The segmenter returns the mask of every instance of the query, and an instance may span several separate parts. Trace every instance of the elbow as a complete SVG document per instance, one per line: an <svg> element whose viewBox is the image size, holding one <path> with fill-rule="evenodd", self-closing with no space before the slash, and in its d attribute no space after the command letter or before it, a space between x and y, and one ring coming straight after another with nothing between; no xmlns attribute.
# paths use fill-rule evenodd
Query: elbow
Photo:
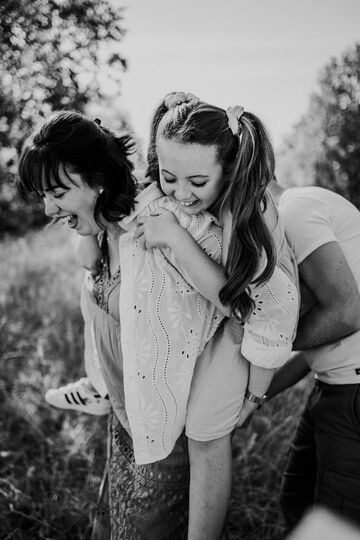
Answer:
<svg viewBox="0 0 360 540"><path fill-rule="evenodd" d="M221 303L217 305L218 308L225 317L230 318L231 316L231 308Z"/></svg>
<svg viewBox="0 0 360 540"><path fill-rule="evenodd" d="M223 303L221 299L220 298L220 293L218 293L215 299L210 299L212 302L216 307L225 317L230 318L232 314L232 310L230 304L228 303Z"/></svg>
<svg viewBox="0 0 360 540"><path fill-rule="evenodd" d="M356 319L354 319L348 323L347 328L348 332L346 333L351 334L360 330L360 318Z"/></svg>
<svg viewBox="0 0 360 540"><path fill-rule="evenodd" d="M231 454L231 447L232 435L233 434L229 433L216 439L206 440L201 441L193 439L190 437L188 437L188 449L189 453L190 465L192 467L201 461L206 461L210 460L213 455L219 456L219 452L223 457L225 453Z"/></svg>
<svg viewBox="0 0 360 540"><path fill-rule="evenodd" d="M360 315L358 316L349 318L345 323L347 332L347 335L351 334L360 330Z"/></svg>
<svg viewBox="0 0 360 540"><path fill-rule="evenodd" d="M348 302L342 311L341 315L341 323L344 329L344 334L348 335L360 330L360 300L356 297L353 302Z"/></svg>

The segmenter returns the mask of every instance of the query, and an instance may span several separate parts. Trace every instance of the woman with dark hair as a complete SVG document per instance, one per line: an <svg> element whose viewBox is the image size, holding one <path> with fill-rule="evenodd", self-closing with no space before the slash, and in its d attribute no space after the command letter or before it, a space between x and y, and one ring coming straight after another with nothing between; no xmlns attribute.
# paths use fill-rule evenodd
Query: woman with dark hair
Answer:
<svg viewBox="0 0 360 540"><path fill-rule="evenodd" d="M203 103L190 94L174 93L165 98L155 113L149 155L149 175L153 181L135 200L135 185L128 159L129 139L116 139L109 131L75 113L58 113L33 136L22 153L19 170L23 187L45 196L45 212L55 219L67 219L69 226L85 237L102 233L100 277L92 284L92 293L84 291L85 320L112 405L109 469L112 533L115 538L184 538L187 533L188 497L190 501L189 539L220 537L230 492L231 470L231 434L238 420L241 424L263 400L274 370L288 358L297 317L297 294L292 262L274 206L265 189L273 174L273 152L265 130L258 118L238 107L226 111ZM224 316L232 314L230 322L219 326ZM221 254L222 234L219 223L224 227L224 248ZM189 445L188 451L184 431L185 426Z"/></svg>
<svg viewBox="0 0 360 540"><path fill-rule="evenodd" d="M132 174L133 166L128 156L135 150L135 145L129 135L118 137L99 124L98 120L92 121L75 112L63 111L56 114L37 131L33 134L31 140L28 140L22 152L19 164L20 186L27 191L37 192L42 196L47 192L60 191L56 198L60 200L65 196L70 184L79 187L86 187L93 191L93 215L96 225L92 225L98 232L104 229L104 222L111 223L117 222L119 218L129 214L133 208L136 191L136 181ZM88 231L82 229L81 217L69 214L69 226L79 234L88 235ZM53 218L53 213L45 208L45 212Z"/></svg>
<svg viewBox="0 0 360 540"><path fill-rule="evenodd" d="M221 230L207 212L193 219L178 211L174 203L164 197L162 191L154 184L135 198L136 186L128 156L133 147L129 137L116 137L100 125L74 112L58 112L28 139L20 159L19 172L22 189L34 191L44 198L45 213L56 221L63 220L81 236L85 236L99 252L94 238L100 235L100 273L82 292L82 307L85 323L85 346L94 352L85 369L89 377L87 393L109 393L112 410L110 415L109 474L111 533L114 538L182 538L186 535L189 498L189 456L184 429L187 400L195 361L223 318L218 311L184 280L171 253L146 253L133 238L136 216L164 207L176 213L183 226L220 261L221 251ZM178 325L173 330L167 322L169 302L175 311ZM150 340L156 329L156 351ZM141 355L133 351L136 343L140 345ZM149 313L153 313L150 331L148 321ZM83 393L77 392L75 398L81 401ZM186 345L186 340L193 332L193 338ZM147 277L151 280L151 297L149 289ZM139 275L149 267L148 275ZM96 402L90 412L95 414Z"/></svg>

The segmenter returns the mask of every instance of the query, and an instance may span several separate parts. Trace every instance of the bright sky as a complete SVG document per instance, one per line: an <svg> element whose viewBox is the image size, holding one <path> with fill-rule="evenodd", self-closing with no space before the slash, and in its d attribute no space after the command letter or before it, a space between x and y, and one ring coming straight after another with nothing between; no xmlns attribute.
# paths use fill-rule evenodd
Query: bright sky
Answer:
<svg viewBox="0 0 360 540"><path fill-rule="evenodd" d="M318 73L331 56L338 56L356 41L360 41L360 0L112 0L117 5L126 5L124 25L128 32L119 48L128 60L129 67L123 78L120 107L128 113L132 128L147 142L149 122L153 109L165 94L175 89L192 92L204 100L223 107L238 104L261 117L269 129L276 147L306 110L310 93L316 89Z"/></svg>

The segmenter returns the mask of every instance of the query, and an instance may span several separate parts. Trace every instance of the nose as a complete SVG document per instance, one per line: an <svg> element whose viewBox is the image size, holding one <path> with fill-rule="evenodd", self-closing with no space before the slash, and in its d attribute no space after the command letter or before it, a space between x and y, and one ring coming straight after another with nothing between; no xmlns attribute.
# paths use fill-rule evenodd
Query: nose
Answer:
<svg viewBox="0 0 360 540"><path fill-rule="evenodd" d="M184 201L190 199L192 194L191 191L185 183L178 183L175 190L175 196L177 200Z"/></svg>
<svg viewBox="0 0 360 540"><path fill-rule="evenodd" d="M44 211L46 216L51 217L55 215L58 212L59 208L56 202L56 201L52 195L48 193L45 193L44 198L44 203L45 207Z"/></svg>

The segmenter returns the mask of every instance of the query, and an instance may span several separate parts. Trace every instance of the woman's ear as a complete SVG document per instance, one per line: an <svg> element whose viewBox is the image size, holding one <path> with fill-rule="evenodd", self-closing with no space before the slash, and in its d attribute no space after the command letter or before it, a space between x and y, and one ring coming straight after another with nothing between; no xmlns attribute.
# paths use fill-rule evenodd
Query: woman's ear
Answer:
<svg viewBox="0 0 360 540"><path fill-rule="evenodd" d="M102 173L101 172L97 172L93 174L91 178L92 182L93 188L100 193L105 189L103 188L104 182L104 177Z"/></svg>

